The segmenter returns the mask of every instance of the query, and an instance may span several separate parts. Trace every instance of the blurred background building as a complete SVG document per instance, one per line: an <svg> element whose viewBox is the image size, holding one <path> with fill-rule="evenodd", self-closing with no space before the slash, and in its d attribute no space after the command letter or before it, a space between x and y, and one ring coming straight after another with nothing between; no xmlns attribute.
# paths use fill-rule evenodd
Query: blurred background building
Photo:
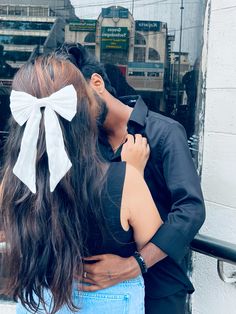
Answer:
<svg viewBox="0 0 236 314"><path fill-rule="evenodd" d="M103 8L97 19L78 19L67 24L65 34L66 41L79 42L86 46L88 50L94 54L101 63L109 63L117 65L129 84L141 94L148 104L150 108L157 112L160 108L165 111L165 97L164 88L165 82L169 80L170 56L170 42L173 38L168 36L168 32L167 23L159 21L141 20L135 20L128 9L120 6L112 6L107 8Z"/></svg>
<svg viewBox="0 0 236 314"><path fill-rule="evenodd" d="M6 63L17 70L20 66L34 55L35 51L42 53L55 47L64 42L64 31L66 19L75 17L74 10L69 0L65 10L61 3L65 1L50 1L40 1L40 6L37 0L23 1L15 1L9 0L4 2L4 4L0 4L0 42L3 46L2 57ZM5 73L10 74L5 71Z"/></svg>

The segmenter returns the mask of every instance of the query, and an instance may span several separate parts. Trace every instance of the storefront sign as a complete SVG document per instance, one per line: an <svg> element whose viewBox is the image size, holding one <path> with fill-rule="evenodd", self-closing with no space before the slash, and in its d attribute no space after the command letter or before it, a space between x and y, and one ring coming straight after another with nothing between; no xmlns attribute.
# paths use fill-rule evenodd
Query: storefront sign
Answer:
<svg viewBox="0 0 236 314"><path fill-rule="evenodd" d="M101 32L101 45L102 49L114 49L127 50L128 48L129 39L128 34L129 36L128 28L126 27L102 27Z"/></svg>
<svg viewBox="0 0 236 314"><path fill-rule="evenodd" d="M102 17L107 18L128 18L129 11L127 10L129 9L116 7L112 6L114 7L102 8Z"/></svg>
<svg viewBox="0 0 236 314"><path fill-rule="evenodd" d="M164 70L164 65L163 63L145 62L129 62L128 65L128 70L131 71L138 71L155 72L163 72Z"/></svg>
<svg viewBox="0 0 236 314"><path fill-rule="evenodd" d="M97 20L82 19L77 21L69 23L69 29L70 31L87 32L96 32L96 26Z"/></svg>
<svg viewBox="0 0 236 314"><path fill-rule="evenodd" d="M153 31L160 32L162 27L162 22L156 21L144 21L139 20L135 21L135 27L136 31L146 31L144 32Z"/></svg>

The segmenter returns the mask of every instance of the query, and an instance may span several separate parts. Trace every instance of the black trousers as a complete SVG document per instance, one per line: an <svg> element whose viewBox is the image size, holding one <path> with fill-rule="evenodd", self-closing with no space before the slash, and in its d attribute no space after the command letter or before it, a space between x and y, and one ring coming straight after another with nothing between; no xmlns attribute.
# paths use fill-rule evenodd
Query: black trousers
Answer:
<svg viewBox="0 0 236 314"><path fill-rule="evenodd" d="M150 298L146 296L145 299L145 314L183 314L185 313L186 303L186 298L187 294L185 290L181 290L175 294L163 298L157 299Z"/></svg>

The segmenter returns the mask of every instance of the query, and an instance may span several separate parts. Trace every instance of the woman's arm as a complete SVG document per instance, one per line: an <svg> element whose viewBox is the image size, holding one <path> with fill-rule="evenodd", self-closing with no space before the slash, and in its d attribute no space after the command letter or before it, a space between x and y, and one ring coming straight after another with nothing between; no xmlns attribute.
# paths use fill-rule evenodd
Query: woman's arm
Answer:
<svg viewBox="0 0 236 314"><path fill-rule="evenodd" d="M129 225L134 229L134 238L137 244L139 251L149 241L156 232L162 223L159 213L146 183L143 177L146 164L150 154L150 149L146 138L140 134L136 134L133 136L129 134L127 137L127 141L123 146L121 156L122 160L126 161L127 167L122 197L121 212L121 223L124 229L128 229Z"/></svg>
<svg viewBox="0 0 236 314"><path fill-rule="evenodd" d="M144 246L152 237L156 232L163 222L160 216L147 185L143 177L138 170L129 164L127 164L126 169L126 173L124 185L123 189L121 209L121 223L123 227L126 231L130 225L134 231L134 238L137 245L138 250L141 250Z"/></svg>

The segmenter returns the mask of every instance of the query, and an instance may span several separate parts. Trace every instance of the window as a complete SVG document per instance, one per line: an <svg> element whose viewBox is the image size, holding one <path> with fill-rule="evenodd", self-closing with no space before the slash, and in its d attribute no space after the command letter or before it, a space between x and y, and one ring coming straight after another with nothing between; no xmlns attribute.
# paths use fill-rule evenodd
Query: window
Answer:
<svg viewBox="0 0 236 314"><path fill-rule="evenodd" d="M18 21L1 21L0 25L0 29L6 29L25 30L50 30L52 27L53 23L43 22L36 22Z"/></svg>
<svg viewBox="0 0 236 314"><path fill-rule="evenodd" d="M129 76L145 76L145 72L141 72L133 71L134 72L129 72Z"/></svg>
<svg viewBox="0 0 236 314"><path fill-rule="evenodd" d="M8 11L8 6L7 5L3 6L5 5L1 5L0 8L0 15L7 15Z"/></svg>
<svg viewBox="0 0 236 314"><path fill-rule="evenodd" d="M24 45L36 45L38 44L42 46L46 39L46 37L42 36L20 36L14 35L16 36L8 35L0 35L0 42L4 44Z"/></svg>
<svg viewBox="0 0 236 314"><path fill-rule="evenodd" d="M95 43L95 33L91 33L93 32L89 33L88 36L87 34L84 40L85 43Z"/></svg>
<svg viewBox="0 0 236 314"><path fill-rule="evenodd" d="M27 61L29 58L31 54L31 52L21 51L5 51L4 56L5 61Z"/></svg>
<svg viewBox="0 0 236 314"><path fill-rule="evenodd" d="M134 61L143 62L145 62L145 58L146 48L140 47L135 47L134 50Z"/></svg>
<svg viewBox="0 0 236 314"><path fill-rule="evenodd" d="M126 65L128 61L128 59L127 52L123 50L107 49L103 50L102 49L101 56L101 61L102 63L106 63L109 59L109 63L119 64L122 65Z"/></svg>
<svg viewBox="0 0 236 314"><path fill-rule="evenodd" d="M15 6L9 6L8 9L8 14L11 15L15 15Z"/></svg>
<svg viewBox="0 0 236 314"><path fill-rule="evenodd" d="M135 45L146 45L146 41L144 36L138 32L136 32L135 35Z"/></svg>
<svg viewBox="0 0 236 314"><path fill-rule="evenodd" d="M154 48L149 48L148 57L149 60L158 61L160 60L160 55L157 50L153 49Z"/></svg>
<svg viewBox="0 0 236 314"><path fill-rule="evenodd" d="M92 32L90 33L88 33L85 38L84 41L86 48L91 54L95 55L95 46L96 34Z"/></svg>
<svg viewBox="0 0 236 314"><path fill-rule="evenodd" d="M49 16L49 8L45 7L35 7L31 6L33 7L29 7L29 16L41 16L41 17L45 16Z"/></svg>

